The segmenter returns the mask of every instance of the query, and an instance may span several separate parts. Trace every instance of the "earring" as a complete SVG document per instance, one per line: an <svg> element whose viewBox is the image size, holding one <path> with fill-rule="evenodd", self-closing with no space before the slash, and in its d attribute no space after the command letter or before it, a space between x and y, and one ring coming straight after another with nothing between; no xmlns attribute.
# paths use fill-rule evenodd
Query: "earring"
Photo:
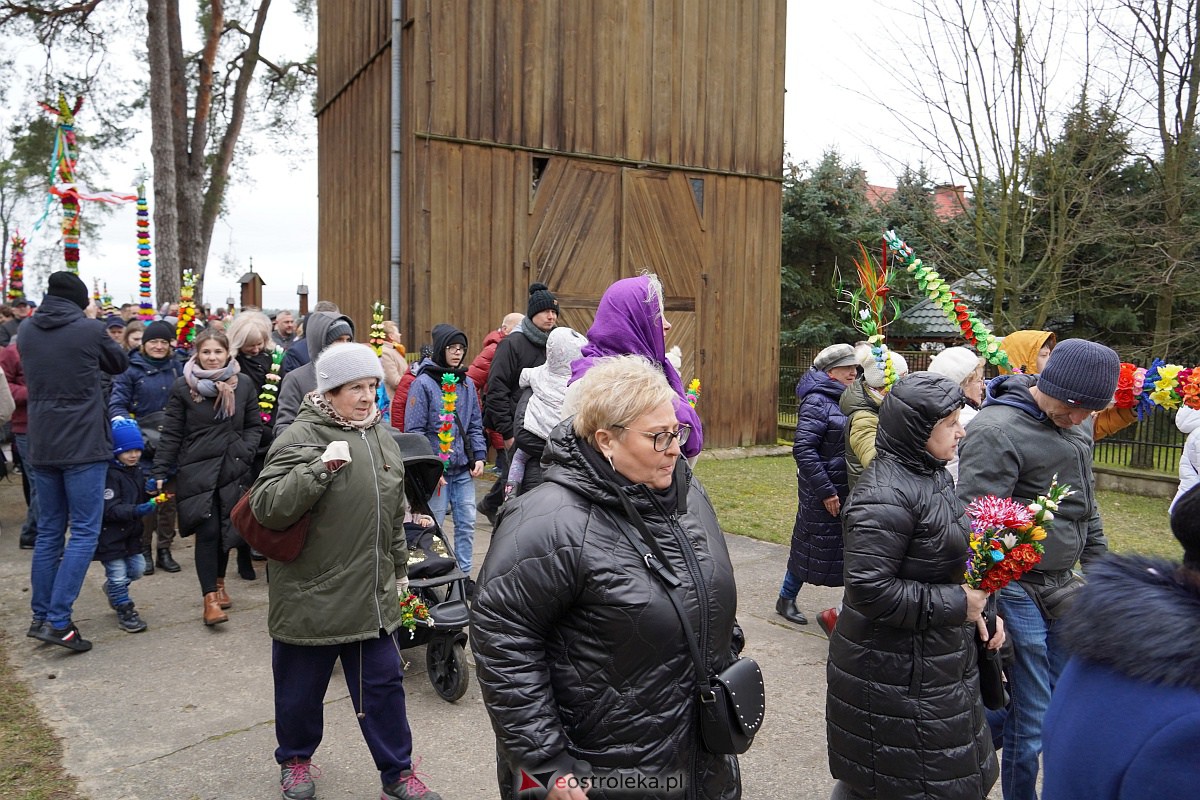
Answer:
<svg viewBox="0 0 1200 800"><path fill-rule="evenodd" d="M608 454L607 458L608 462L615 473L615 466L613 463L612 456Z"/></svg>

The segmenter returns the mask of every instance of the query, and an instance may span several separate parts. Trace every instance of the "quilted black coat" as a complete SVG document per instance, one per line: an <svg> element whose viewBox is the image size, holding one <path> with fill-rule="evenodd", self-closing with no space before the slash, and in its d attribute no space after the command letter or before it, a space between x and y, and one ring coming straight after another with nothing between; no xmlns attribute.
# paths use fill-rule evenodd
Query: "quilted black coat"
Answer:
<svg viewBox="0 0 1200 800"><path fill-rule="evenodd" d="M986 797L999 772L979 692L974 626L966 622L966 599L961 587L968 550L969 523L944 465L924 449L935 422L963 403L961 390L947 378L929 373L914 373L898 382L881 405L876 456L852 491L845 514L845 602L831 640L828 665L827 732L831 773L866 798L934 798L944 800L979 800Z"/></svg>
<svg viewBox="0 0 1200 800"><path fill-rule="evenodd" d="M680 458L673 490L664 495L621 479L591 446L574 437L569 420L553 430L544 455L545 483L504 506L477 585L470 632L483 696L499 744L501 797L514 797L514 779L590 769L595 773L683 778L685 788L669 794L642 785L637 794L642 797L737 798L742 794L736 756L711 755L701 748L696 713L697 693L695 669L679 618L660 581L650 571L620 530L627 525L636 542L641 540L622 512L617 490L628 494L683 586L676 591L711 669L719 671L733 661L742 639L735 622L736 592L732 565L710 500ZM612 794L593 784L588 800L631 794Z"/></svg>
<svg viewBox="0 0 1200 800"><path fill-rule="evenodd" d="M192 397L184 377L177 378L166 404L163 431L151 473L154 478L167 479L173 469L177 469L176 494L180 534L188 537L212 514L214 493L218 496L223 532L229 525L228 514L249 485L249 472L255 458L262 433L257 397L260 387L240 375L235 391L235 410L230 418L216 420L214 399L203 397L197 403Z"/></svg>
<svg viewBox="0 0 1200 800"><path fill-rule="evenodd" d="M811 369L798 383L796 390L799 401L797 425L792 453L797 464L798 506L792 536L788 570L802 582L825 586L841 586L843 566L841 518L829 515L822 500L835 495L844 502L847 495L845 429L847 420L838 403L845 386L824 372Z"/></svg>

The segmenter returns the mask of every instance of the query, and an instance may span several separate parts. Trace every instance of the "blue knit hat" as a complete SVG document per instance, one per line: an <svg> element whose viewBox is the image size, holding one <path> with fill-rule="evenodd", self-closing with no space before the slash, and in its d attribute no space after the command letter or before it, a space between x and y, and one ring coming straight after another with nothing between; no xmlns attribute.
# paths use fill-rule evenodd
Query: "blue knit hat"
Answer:
<svg viewBox="0 0 1200 800"><path fill-rule="evenodd" d="M121 418L112 421L113 457L130 450L144 450L144 441L138 424L133 419Z"/></svg>

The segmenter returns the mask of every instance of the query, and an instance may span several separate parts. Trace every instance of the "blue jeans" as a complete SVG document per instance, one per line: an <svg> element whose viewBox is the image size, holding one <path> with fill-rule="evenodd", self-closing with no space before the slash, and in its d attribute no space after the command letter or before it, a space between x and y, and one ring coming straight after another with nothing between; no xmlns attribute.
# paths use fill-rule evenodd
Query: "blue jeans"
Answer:
<svg viewBox="0 0 1200 800"><path fill-rule="evenodd" d="M1001 780L1005 800L1037 800L1036 784L1042 741L1043 720L1055 685L1067 659L1053 623L1045 620L1035 603L1022 588L1014 584L1001 589L999 597L999 615L1004 619L1007 636L1013 645L1014 659L1009 673L1011 701L1008 717L1004 724L1003 755L1001 762Z"/></svg>
<svg viewBox="0 0 1200 800"><path fill-rule="evenodd" d="M467 577L471 574L476 513L474 480L466 467L457 469L453 469L445 474L447 485L441 487L429 501L430 510L439 526L442 526L447 512L447 504L451 505L454 525L453 547L459 568Z"/></svg>
<svg viewBox="0 0 1200 800"><path fill-rule="evenodd" d="M794 574L789 571L785 571L785 576L780 591L780 596L791 600L795 600L803 584Z"/></svg>
<svg viewBox="0 0 1200 800"><path fill-rule="evenodd" d="M128 592L128 587L130 583L142 577L144 573L145 563L143 554L139 553L134 555L103 562L106 576L105 591L109 598L110 605L116 608L132 602Z"/></svg>
<svg viewBox="0 0 1200 800"><path fill-rule="evenodd" d="M28 453L27 434L13 434L14 444L18 451L22 462L22 468L27 478L30 491L27 514L20 535L21 539L35 540L37 533L37 491L35 477L35 469L28 460Z"/></svg>
<svg viewBox="0 0 1200 800"><path fill-rule="evenodd" d="M102 518L107 467L106 461L63 467L37 466L35 475L38 497L38 532L32 560L31 575L32 593L31 604L34 619L44 620L57 630L67 627L71 620L73 604L79 593L96 549ZM67 535L68 520L70 525L69 539Z"/></svg>

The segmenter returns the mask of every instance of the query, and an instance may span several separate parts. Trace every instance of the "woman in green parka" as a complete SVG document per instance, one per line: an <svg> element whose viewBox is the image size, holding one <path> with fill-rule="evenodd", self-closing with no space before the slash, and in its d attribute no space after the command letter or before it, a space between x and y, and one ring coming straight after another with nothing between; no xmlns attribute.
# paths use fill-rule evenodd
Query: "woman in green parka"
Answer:
<svg viewBox="0 0 1200 800"><path fill-rule="evenodd" d="M407 549L403 524L406 507L402 457L374 402L383 373L378 359L369 346L348 343L327 347L316 362L317 390L306 395L294 423L275 441L251 493L251 510L263 525L282 530L311 512L307 538L299 556L289 563L270 561L268 630L271 635L277 741L276 760L281 766L281 788L285 800L305 800L315 795L311 758L322 738L322 703L335 663L340 659L362 732L381 775L382 798L440 800L412 771L412 738L407 720L399 648L393 636L400 623L399 592L407 593Z"/></svg>

